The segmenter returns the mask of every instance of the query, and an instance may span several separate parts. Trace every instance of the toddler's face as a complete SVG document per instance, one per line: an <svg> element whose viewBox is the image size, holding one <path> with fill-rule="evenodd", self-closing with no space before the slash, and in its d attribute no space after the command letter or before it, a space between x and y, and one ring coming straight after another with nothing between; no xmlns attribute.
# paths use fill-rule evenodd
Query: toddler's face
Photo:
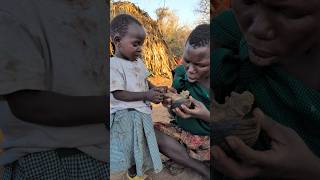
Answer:
<svg viewBox="0 0 320 180"><path fill-rule="evenodd" d="M188 81L191 82L196 82L200 80L204 80L210 76L210 49L209 45L207 46L194 48L188 43L187 43L184 51L183 58L183 64L187 73Z"/></svg>
<svg viewBox="0 0 320 180"><path fill-rule="evenodd" d="M142 26L141 26L137 24L133 23L128 26L128 30L125 36L121 38L119 42L116 45L117 50L118 52L117 56L119 56L125 59L127 59L131 61L133 61L137 60L137 58L141 57L142 50L142 46L144 42L146 34Z"/></svg>
<svg viewBox="0 0 320 180"><path fill-rule="evenodd" d="M248 45L250 60L255 64L261 66L267 66L274 63L285 64L292 63L292 59L303 58L306 53L317 44L319 44L319 15L320 1L316 0L304 1L306 0L233 0L232 5L241 29L244 35Z"/></svg>

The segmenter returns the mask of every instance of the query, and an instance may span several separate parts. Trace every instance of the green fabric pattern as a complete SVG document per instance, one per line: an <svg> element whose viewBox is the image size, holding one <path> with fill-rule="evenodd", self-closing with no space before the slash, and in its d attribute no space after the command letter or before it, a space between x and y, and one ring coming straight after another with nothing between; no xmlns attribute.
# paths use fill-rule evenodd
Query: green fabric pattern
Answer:
<svg viewBox="0 0 320 180"><path fill-rule="evenodd" d="M203 103L206 107L208 110L210 107L210 100L209 91L198 83L192 83L188 82L185 70L182 64L175 69L175 76L173 82L173 87L179 92L180 92L184 90L188 90L193 98ZM175 116L175 121L179 127L193 134L198 135L210 135L210 128L209 123L199 119L193 118L184 119L178 116Z"/></svg>

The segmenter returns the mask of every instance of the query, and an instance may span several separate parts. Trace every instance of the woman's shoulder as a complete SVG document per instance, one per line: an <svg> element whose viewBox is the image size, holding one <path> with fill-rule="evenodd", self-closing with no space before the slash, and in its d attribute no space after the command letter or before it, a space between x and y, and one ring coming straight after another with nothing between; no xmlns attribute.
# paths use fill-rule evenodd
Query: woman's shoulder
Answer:
<svg viewBox="0 0 320 180"><path fill-rule="evenodd" d="M213 50L213 53L211 61L211 72L210 74L212 83L211 85L215 87L220 85L234 81L237 76L239 67L241 66L241 61L238 55L235 54L232 50L224 48L217 48Z"/></svg>
<svg viewBox="0 0 320 180"><path fill-rule="evenodd" d="M213 38L213 43L214 45L218 45L222 47L224 47L237 51L239 50L239 44L242 37L242 34L239 27L233 12L231 11L233 10L225 10L213 18L212 21L211 30Z"/></svg>
<svg viewBox="0 0 320 180"><path fill-rule="evenodd" d="M183 65L180 65L178 66L173 70L174 74L172 86L179 91L185 87L185 79L186 73Z"/></svg>
<svg viewBox="0 0 320 180"><path fill-rule="evenodd" d="M173 70L175 73L180 75L185 74L185 70L184 65L180 64L182 65L179 65Z"/></svg>
<svg viewBox="0 0 320 180"><path fill-rule="evenodd" d="M218 48L213 51L211 70L210 77L210 85L216 97L221 100L232 91L240 89L245 89L249 83L250 84L251 80L257 78L259 74L256 67L251 63L248 56L244 52L239 54L235 54L232 50L224 48Z"/></svg>

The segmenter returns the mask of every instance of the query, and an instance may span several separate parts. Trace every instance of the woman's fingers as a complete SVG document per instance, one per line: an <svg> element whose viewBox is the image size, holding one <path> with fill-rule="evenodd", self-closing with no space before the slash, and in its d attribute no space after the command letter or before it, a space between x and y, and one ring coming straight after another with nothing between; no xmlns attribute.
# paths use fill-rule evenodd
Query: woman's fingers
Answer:
<svg viewBox="0 0 320 180"><path fill-rule="evenodd" d="M222 173L228 175L228 176L241 179L246 178L257 176L260 172L261 171L259 167L251 166L246 164L240 163L229 157L224 153L222 149L217 146L212 147L213 154L214 168L221 172Z"/></svg>
<svg viewBox="0 0 320 180"><path fill-rule="evenodd" d="M174 109L173 112L177 113L175 114L185 119L188 118L192 117L191 116L187 114L182 111L181 111L179 107L178 107Z"/></svg>

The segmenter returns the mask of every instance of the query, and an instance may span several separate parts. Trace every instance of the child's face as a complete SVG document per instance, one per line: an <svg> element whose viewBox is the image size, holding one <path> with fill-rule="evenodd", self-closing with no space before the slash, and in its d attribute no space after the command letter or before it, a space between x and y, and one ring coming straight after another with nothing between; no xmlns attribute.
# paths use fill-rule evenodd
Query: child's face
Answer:
<svg viewBox="0 0 320 180"><path fill-rule="evenodd" d="M142 46L144 42L146 34L142 26L141 26L137 24L133 23L128 26L128 30L125 36L121 37L120 41L116 42L116 56L133 61L137 60L137 58L141 57L142 50Z"/></svg>
<svg viewBox="0 0 320 180"><path fill-rule="evenodd" d="M248 44L250 60L255 64L261 66L266 66L275 63L284 64L288 64L298 57L303 57L315 44L319 44L319 18L320 18L318 10L320 7L320 0L314 0L308 1L302 0L233 0L232 5L242 31Z"/></svg>
<svg viewBox="0 0 320 180"><path fill-rule="evenodd" d="M187 43L184 51L183 58L183 64L185 68L187 73L188 81L192 83L206 79L210 76L210 50L209 45L207 46L194 48L188 43Z"/></svg>

